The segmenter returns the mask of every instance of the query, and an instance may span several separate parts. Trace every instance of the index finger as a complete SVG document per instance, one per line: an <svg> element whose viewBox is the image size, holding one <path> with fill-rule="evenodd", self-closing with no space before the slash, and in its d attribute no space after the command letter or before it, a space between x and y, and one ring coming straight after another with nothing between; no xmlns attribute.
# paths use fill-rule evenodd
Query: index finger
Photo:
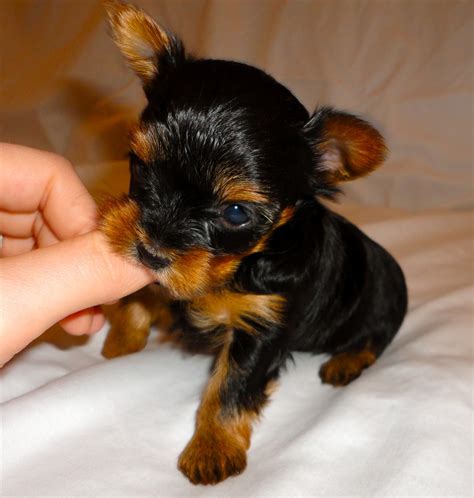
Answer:
<svg viewBox="0 0 474 498"><path fill-rule="evenodd" d="M58 239L63 240L89 231L95 228L96 222L96 205L85 187L80 180L71 164L64 158L55 154L18 145L0 143L0 209L14 213L32 213L36 211L41 211L46 222Z"/></svg>
<svg viewBox="0 0 474 498"><path fill-rule="evenodd" d="M147 269L112 252L108 242L102 233L95 231L24 254L0 260L0 280L3 284L0 302L0 367L15 354L52 325L66 316L111 300L117 299L136 291L152 282L156 277Z"/></svg>

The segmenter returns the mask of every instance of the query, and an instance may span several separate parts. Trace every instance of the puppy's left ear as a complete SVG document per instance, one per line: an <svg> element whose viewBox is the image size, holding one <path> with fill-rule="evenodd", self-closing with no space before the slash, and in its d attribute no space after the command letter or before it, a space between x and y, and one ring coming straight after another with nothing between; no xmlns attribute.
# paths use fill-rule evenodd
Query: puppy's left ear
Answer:
<svg viewBox="0 0 474 498"><path fill-rule="evenodd" d="M316 111L304 128L305 134L312 146L316 162L315 174L321 178L331 186L343 181L349 181L368 174L380 166L385 159L387 152L384 140L380 133L367 122L353 115L335 110L328 107L323 107Z"/></svg>
<svg viewBox="0 0 474 498"><path fill-rule="evenodd" d="M146 94L150 87L151 83L159 78L163 78L186 58L181 41L154 21L150 16L135 6L112 0L103 2L108 16L113 38L116 44L133 70L140 77Z"/></svg>

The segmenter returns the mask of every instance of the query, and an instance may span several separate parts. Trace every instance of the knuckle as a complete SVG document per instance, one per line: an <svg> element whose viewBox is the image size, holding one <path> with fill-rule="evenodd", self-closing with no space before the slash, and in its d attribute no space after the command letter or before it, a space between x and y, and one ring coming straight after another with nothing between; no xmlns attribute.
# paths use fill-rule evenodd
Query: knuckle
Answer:
<svg viewBox="0 0 474 498"><path fill-rule="evenodd" d="M74 168L72 164L68 159L61 155L56 153L50 152L46 152L44 153L48 155L48 159L51 164L56 168L62 170L74 170Z"/></svg>

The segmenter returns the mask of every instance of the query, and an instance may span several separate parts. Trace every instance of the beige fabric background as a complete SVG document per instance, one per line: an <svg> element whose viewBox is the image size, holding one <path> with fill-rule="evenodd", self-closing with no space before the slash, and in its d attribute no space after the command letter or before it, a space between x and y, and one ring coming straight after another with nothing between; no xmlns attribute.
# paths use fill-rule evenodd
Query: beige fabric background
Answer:
<svg viewBox="0 0 474 498"><path fill-rule="evenodd" d="M208 57L234 59L259 66L289 87L310 110L318 104L329 104L369 118L386 136L391 153L385 166L369 178L347 186L346 201L412 210L427 208L464 208L472 206L473 5L471 1L443 0L322 0L136 0L138 4L181 36L190 52ZM126 172L123 165L101 170L89 168L99 162L123 159L127 149L126 128L144 104L141 89L106 33L103 10L99 0L1 0L0 5L1 87L0 91L1 139L55 151L69 158L93 189L118 190L126 187Z"/></svg>

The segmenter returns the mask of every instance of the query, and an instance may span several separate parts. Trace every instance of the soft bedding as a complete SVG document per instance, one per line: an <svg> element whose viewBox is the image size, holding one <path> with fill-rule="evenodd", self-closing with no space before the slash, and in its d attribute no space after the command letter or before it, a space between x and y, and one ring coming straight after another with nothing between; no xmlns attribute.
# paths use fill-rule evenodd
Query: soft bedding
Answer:
<svg viewBox="0 0 474 498"><path fill-rule="evenodd" d="M318 102L335 105L371 118L386 136L391 152L386 165L370 177L349 185L336 208L394 254L406 274L410 299L409 312L400 332L378 362L348 387L338 389L321 384L317 373L324 357L295 354L254 433L246 473L213 487L194 487L176 469L176 458L192 434L194 416L211 360L204 356L189 356L161 341L156 330L144 352L108 361L99 355L107 327L92 338L70 337L55 326L0 371L1 421L1 496L357 496L473 496L473 352L472 77L472 3L460 1L331 1L136 1L179 32L197 54L243 60L263 67L291 88L311 108ZM127 189L126 126L143 104L140 90L107 37L98 0L0 2L2 60L1 139L52 150L67 156L93 193L122 191Z"/></svg>

